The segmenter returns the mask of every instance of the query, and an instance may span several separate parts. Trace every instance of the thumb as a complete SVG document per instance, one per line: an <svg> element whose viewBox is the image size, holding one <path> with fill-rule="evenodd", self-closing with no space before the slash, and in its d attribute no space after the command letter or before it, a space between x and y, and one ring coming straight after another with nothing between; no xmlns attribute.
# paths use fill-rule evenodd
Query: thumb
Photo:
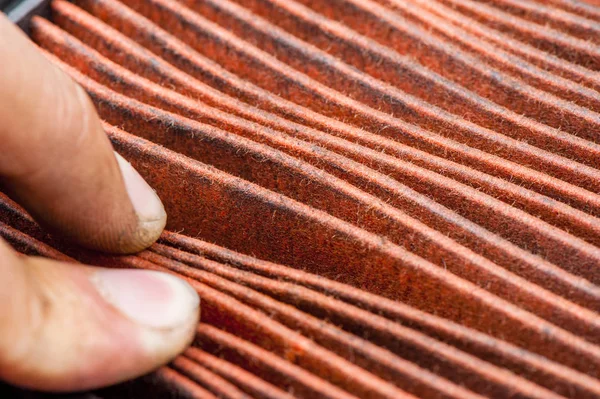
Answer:
<svg viewBox="0 0 600 399"><path fill-rule="evenodd" d="M185 282L169 274L151 271L95 268L38 258L18 256L7 244L0 240L0 337L0 379L12 384L31 389L49 391L71 391L92 389L130 379L146 373L169 361L174 355L183 351L190 342L199 316L199 299L194 290Z"/></svg>

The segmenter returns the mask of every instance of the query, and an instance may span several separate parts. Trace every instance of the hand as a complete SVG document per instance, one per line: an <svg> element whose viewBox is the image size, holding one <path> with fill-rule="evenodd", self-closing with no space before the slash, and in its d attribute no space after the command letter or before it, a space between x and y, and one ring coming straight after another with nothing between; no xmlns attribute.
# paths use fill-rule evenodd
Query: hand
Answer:
<svg viewBox="0 0 600 399"><path fill-rule="evenodd" d="M90 389L115 383L149 372L184 350L192 338L199 315L199 298L188 284L170 275L150 271L101 269L18 255L0 239L0 379L13 384L38 390L67 391ZM151 245L159 236L166 223L166 215L161 200L129 163L115 154L102 128L94 107L83 89L45 59L21 32L0 13L0 185L42 224L89 248L116 253L132 253Z"/></svg>

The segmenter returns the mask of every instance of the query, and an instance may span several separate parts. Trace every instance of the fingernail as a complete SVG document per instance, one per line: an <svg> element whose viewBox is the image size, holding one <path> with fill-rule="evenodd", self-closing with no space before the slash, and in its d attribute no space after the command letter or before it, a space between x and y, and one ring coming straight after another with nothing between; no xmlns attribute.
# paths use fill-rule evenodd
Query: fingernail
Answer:
<svg viewBox="0 0 600 399"><path fill-rule="evenodd" d="M197 317L200 300L195 290L184 281L172 275L155 271L120 269L99 269L93 273L91 279L100 295L110 304L126 317L137 324L147 327L158 329L172 329L184 325L193 318Z"/></svg>
<svg viewBox="0 0 600 399"><path fill-rule="evenodd" d="M132 165L119 154L114 152L124 179L127 191L135 211L141 222L152 222L161 220L166 218L166 213L160 199L156 193L146 182L138 172L134 169Z"/></svg>

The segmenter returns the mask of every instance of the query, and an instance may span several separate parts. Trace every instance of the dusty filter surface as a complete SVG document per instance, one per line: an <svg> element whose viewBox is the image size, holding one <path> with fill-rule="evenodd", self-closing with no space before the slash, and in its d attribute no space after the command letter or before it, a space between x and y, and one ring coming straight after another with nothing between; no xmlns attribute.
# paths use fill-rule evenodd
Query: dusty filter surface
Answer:
<svg viewBox="0 0 600 399"><path fill-rule="evenodd" d="M44 232L12 200L0 195L0 234L22 252L107 266L166 270L187 278L203 299L202 318L193 347L152 375L112 390L95 392L89 397L278 398L600 398L600 77L600 2L591 0L251 0L51 0L47 17L34 16L28 23L30 36L43 52L85 88L96 105L116 150L132 163L162 198L169 216L168 228L157 244L136 256L110 257L84 251Z"/></svg>

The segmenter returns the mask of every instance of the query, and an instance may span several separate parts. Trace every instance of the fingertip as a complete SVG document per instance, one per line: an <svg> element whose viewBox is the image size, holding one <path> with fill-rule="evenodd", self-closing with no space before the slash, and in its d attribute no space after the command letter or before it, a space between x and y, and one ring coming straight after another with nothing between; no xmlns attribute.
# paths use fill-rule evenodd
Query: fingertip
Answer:
<svg viewBox="0 0 600 399"><path fill-rule="evenodd" d="M90 280L104 301L121 317L136 325L135 334L139 357L137 375L146 373L168 362L184 350L192 343L200 316L200 299L197 293L187 282L170 274L156 271L119 269L99 269L92 272Z"/></svg>
<svg viewBox="0 0 600 399"><path fill-rule="evenodd" d="M136 231L127 238L126 242L122 243L111 251L112 252L125 254L138 252L153 244L160 236L166 225L167 219L167 215L161 200L157 194L127 160L115 151L114 153L123 179L128 196L138 221Z"/></svg>
<svg viewBox="0 0 600 399"><path fill-rule="evenodd" d="M63 392L95 389L141 376L165 364L184 350L192 342L200 314L200 301L197 294L186 282L171 275L146 270L102 269L58 262L40 258L29 258L24 262L14 263L14 272L27 274L31 286L18 288L20 293L26 297L18 312L10 312L11 318L0 329L0 377L9 383L35 390Z"/></svg>
<svg viewBox="0 0 600 399"><path fill-rule="evenodd" d="M141 326L161 330L168 330L179 327L189 321L191 314L198 312L200 301L197 293L187 282L172 275L156 271L121 269L107 269L99 268L92 273L90 279L105 301L110 304L123 315Z"/></svg>
<svg viewBox="0 0 600 399"><path fill-rule="evenodd" d="M155 228L162 224L166 224L166 213L162 202L156 193L147 183L143 178L133 167L130 163L115 151L115 155L124 180L127 192L136 213L141 223L147 224L148 228Z"/></svg>

